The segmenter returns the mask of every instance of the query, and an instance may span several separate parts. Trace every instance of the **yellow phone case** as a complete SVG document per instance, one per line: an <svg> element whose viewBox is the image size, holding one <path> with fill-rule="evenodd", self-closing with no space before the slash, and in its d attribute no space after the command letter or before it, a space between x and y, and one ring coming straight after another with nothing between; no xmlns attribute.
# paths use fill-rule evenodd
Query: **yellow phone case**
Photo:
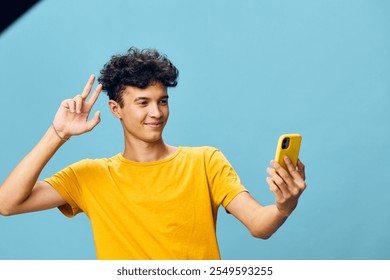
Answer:
<svg viewBox="0 0 390 280"><path fill-rule="evenodd" d="M284 156L288 156L291 160L294 166L298 165L297 164L299 153L301 141L302 138L300 134L285 134L280 136L277 146L276 150L275 159L282 167L286 169L286 166L284 162Z"/></svg>

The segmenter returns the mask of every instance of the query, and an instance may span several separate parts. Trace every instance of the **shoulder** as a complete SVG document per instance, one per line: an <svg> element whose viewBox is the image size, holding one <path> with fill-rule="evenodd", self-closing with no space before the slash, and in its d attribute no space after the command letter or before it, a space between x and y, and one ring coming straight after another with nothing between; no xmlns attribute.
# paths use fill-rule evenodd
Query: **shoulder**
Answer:
<svg viewBox="0 0 390 280"><path fill-rule="evenodd" d="M89 158L83 159L68 166L71 170L76 171L81 171L85 170L87 171L91 171L91 169L98 169L102 168L105 169L110 165L115 162L119 160L117 155L110 158L101 158L91 159Z"/></svg>
<svg viewBox="0 0 390 280"><path fill-rule="evenodd" d="M221 153L221 151L217 148L210 146L200 146L198 147L179 147L181 148L181 152L187 155L209 157L216 153Z"/></svg>
<svg viewBox="0 0 390 280"><path fill-rule="evenodd" d="M198 147L181 147L181 152L186 158L191 159L197 159L202 161L207 164L215 162L226 161L226 157L223 154L218 148L210 146L202 146Z"/></svg>

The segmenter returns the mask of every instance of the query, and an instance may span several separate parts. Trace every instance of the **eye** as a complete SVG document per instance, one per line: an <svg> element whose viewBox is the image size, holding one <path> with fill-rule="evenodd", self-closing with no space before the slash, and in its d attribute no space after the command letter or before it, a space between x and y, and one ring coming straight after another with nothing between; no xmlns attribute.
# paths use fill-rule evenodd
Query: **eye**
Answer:
<svg viewBox="0 0 390 280"><path fill-rule="evenodd" d="M161 103L159 104L164 106L168 104L168 99L166 98L162 99L161 99L159 103Z"/></svg>
<svg viewBox="0 0 390 280"><path fill-rule="evenodd" d="M142 102L138 102L137 104L142 107L144 107L148 105L148 102L146 101L140 101Z"/></svg>

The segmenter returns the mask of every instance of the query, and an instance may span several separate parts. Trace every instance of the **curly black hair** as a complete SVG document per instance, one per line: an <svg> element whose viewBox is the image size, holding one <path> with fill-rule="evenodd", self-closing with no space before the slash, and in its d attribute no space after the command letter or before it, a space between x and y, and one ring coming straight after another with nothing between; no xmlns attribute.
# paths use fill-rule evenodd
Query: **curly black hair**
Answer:
<svg viewBox="0 0 390 280"><path fill-rule="evenodd" d="M177 79L179 74L178 70L165 55L160 54L156 49L148 49L140 50L132 46L125 55L116 55L112 56L109 62L105 64L103 68L100 72L101 76L97 80L103 85L103 90L107 92L109 99L118 102L120 106L123 106L122 93L126 86L134 86L143 89L155 83L160 83L166 87L175 87L177 84Z"/></svg>

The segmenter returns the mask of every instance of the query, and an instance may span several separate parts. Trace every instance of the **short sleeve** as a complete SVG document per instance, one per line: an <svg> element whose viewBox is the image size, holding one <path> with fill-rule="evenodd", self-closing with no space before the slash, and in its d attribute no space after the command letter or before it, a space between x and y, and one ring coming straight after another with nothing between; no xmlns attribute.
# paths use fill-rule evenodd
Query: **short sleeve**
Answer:
<svg viewBox="0 0 390 280"><path fill-rule="evenodd" d="M83 212L82 193L78 178L76 174L78 169L83 168L83 163L79 162L71 165L65 168L52 176L43 180L48 183L58 192L67 203L67 204L59 207L59 209L64 215L68 217L72 217L81 212Z"/></svg>
<svg viewBox="0 0 390 280"><path fill-rule="evenodd" d="M206 153L206 162L208 178L210 188L215 205L223 205L225 208L239 193L247 191L245 187L242 185L239 177L234 169L223 154L218 149L214 149L210 148Z"/></svg>

